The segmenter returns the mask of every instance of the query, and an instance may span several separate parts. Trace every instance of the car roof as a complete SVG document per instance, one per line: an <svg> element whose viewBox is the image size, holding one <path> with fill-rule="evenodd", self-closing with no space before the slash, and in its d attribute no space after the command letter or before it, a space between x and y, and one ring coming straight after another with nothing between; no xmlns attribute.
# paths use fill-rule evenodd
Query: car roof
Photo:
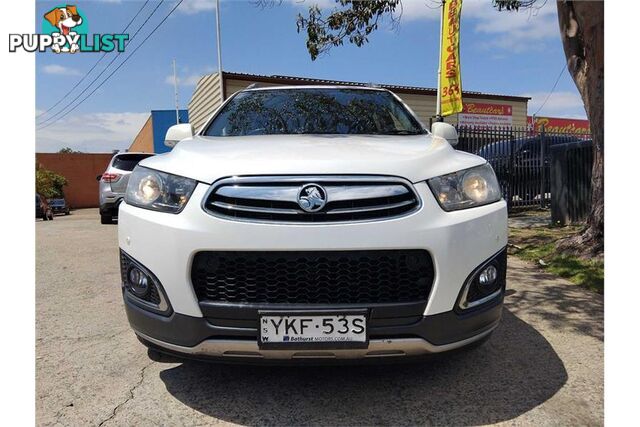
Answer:
<svg viewBox="0 0 640 427"><path fill-rule="evenodd" d="M509 139L503 139L486 145L495 144L510 144L512 141L516 143L521 143L536 142L541 139L541 135L537 135L533 136L521 137L516 137ZM568 142L572 142L578 139L576 135L570 134L547 134L545 137L553 142L561 141Z"/></svg>
<svg viewBox="0 0 640 427"><path fill-rule="evenodd" d="M119 152L114 155L114 157L125 155L147 155L151 156L156 154L154 153L136 152Z"/></svg>
<svg viewBox="0 0 640 427"><path fill-rule="evenodd" d="M348 90L352 91L355 90L387 92L391 92L388 89L374 86L363 86L341 85L294 85L272 86L257 86L251 85L244 89L243 92L250 91L258 91L281 90L293 90L316 89L344 90Z"/></svg>
<svg viewBox="0 0 640 427"><path fill-rule="evenodd" d="M142 155L149 156L153 156L156 154L154 153L134 152L121 152L114 154L110 162L110 165L112 165L116 158L123 157L131 155L131 156Z"/></svg>

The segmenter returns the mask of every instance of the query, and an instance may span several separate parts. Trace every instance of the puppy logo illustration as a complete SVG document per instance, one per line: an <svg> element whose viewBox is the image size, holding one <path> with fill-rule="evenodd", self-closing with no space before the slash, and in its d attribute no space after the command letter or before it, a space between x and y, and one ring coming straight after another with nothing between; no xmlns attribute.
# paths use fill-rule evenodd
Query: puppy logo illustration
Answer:
<svg viewBox="0 0 640 427"><path fill-rule="evenodd" d="M9 52L15 52L19 49L29 52L45 52L50 50L56 53L97 52L124 52L130 34L124 33L98 33L90 34L85 14L80 11L76 5L69 5L64 3L57 5L49 10L43 14L41 33L29 34L9 34Z"/></svg>
<svg viewBox="0 0 640 427"><path fill-rule="evenodd" d="M74 53L79 50L78 41L78 33L73 29L83 24L83 19L80 14L79 14L75 5L67 5L54 8L45 14L44 17L50 24L59 30L59 34L65 37L65 39L70 41L67 43L57 43L52 45L51 48L54 52L58 53L65 52Z"/></svg>

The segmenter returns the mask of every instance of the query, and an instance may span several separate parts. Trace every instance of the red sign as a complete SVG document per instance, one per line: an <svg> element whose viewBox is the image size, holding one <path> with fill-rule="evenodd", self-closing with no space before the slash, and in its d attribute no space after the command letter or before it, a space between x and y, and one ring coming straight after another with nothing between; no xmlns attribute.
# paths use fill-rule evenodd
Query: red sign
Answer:
<svg viewBox="0 0 640 427"><path fill-rule="evenodd" d="M480 127L489 127L512 126L512 106L507 104L496 104L465 102L463 106L463 111L458 114L458 125Z"/></svg>
<svg viewBox="0 0 640 427"><path fill-rule="evenodd" d="M471 103L465 103L463 107L462 113L471 114L494 115L512 115L512 108L510 105L502 104Z"/></svg>
<svg viewBox="0 0 640 427"><path fill-rule="evenodd" d="M588 120L580 119L555 118L549 117L536 117L535 125L534 125L532 116L528 116L527 119L528 127L533 130L540 131L543 125L546 132L555 133L567 133L590 134L590 125Z"/></svg>

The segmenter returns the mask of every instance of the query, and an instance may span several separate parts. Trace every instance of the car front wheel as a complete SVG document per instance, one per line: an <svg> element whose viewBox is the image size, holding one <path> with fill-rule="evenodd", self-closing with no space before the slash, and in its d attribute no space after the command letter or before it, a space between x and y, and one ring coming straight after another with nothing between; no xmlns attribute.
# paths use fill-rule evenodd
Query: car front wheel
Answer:
<svg viewBox="0 0 640 427"><path fill-rule="evenodd" d="M113 220L112 216L108 215L101 215L101 224L113 224Z"/></svg>

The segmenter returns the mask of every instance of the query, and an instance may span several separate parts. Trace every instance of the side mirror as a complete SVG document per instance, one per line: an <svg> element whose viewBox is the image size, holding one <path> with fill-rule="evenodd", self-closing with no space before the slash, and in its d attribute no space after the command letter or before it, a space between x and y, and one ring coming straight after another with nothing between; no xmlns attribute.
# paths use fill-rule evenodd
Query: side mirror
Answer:
<svg viewBox="0 0 640 427"><path fill-rule="evenodd" d="M439 137L443 138L447 140L451 146L456 146L459 140L457 132L454 126L450 124L443 122L434 122L432 125L432 134Z"/></svg>
<svg viewBox="0 0 640 427"><path fill-rule="evenodd" d="M184 139L192 137L194 133L192 124L178 124L170 127L167 131L165 138L164 145L168 147L173 147L179 142Z"/></svg>

